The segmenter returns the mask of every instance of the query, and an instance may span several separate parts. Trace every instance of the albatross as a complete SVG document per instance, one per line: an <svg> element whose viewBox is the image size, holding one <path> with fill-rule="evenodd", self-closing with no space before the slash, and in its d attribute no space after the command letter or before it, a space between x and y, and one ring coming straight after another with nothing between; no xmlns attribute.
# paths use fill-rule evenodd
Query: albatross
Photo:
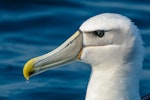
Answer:
<svg viewBox="0 0 150 100"><path fill-rule="evenodd" d="M24 76L28 81L31 76L36 75L52 68L69 63L75 61L79 61L90 64L92 70L86 93L86 97L85 100L141 100L139 89L140 89L139 84L142 68L144 52L143 42L138 29L130 19L124 16L119 14L109 13L103 13L90 18L84 22L76 32L67 40L60 46L54 50L48 53L38 57L33 58L26 63L23 69ZM147 97L142 100L148 100Z"/></svg>

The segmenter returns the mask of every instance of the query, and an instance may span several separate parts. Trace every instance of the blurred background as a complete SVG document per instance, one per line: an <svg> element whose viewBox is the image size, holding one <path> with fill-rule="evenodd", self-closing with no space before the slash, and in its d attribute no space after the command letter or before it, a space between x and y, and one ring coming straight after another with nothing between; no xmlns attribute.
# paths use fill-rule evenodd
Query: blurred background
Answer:
<svg viewBox="0 0 150 100"><path fill-rule="evenodd" d="M145 95L150 93L150 27L150 0L0 0L0 100L61 100L84 100L90 73L90 66L79 62L77 62L54 69L51 70L31 78L31 79L28 85L22 74L22 70L25 63L29 59L46 53L54 49L62 43L74 33L86 19L93 16L98 14L107 12L114 13L118 13L126 16L130 18L139 28L146 47L146 51L145 55L141 81L140 85L141 89L140 92L141 96Z"/></svg>

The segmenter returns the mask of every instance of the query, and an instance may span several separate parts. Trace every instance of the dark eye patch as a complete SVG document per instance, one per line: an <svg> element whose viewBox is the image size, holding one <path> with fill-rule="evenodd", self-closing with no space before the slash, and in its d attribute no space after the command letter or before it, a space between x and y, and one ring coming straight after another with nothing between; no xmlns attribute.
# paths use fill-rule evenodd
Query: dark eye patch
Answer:
<svg viewBox="0 0 150 100"><path fill-rule="evenodd" d="M101 38L105 35L105 31L103 30L99 30L92 32L97 36Z"/></svg>
<svg viewBox="0 0 150 100"><path fill-rule="evenodd" d="M84 33L88 33L92 34L101 38L104 37L104 36L106 32L111 31L109 30L97 30L95 31L84 31ZM78 31L82 33L82 31L80 30Z"/></svg>

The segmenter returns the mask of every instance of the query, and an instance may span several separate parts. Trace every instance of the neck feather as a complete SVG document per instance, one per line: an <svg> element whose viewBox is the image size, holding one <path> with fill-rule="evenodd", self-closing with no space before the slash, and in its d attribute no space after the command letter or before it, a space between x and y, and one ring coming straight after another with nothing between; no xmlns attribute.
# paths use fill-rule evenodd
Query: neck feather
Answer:
<svg viewBox="0 0 150 100"><path fill-rule="evenodd" d="M104 65L96 66L92 66L92 71L90 80L87 91L86 100L140 100L139 89L139 81L141 69L135 69L135 65L131 64L122 65L124 64L117 65L109 64L110 65L106 64Z"/></svg>

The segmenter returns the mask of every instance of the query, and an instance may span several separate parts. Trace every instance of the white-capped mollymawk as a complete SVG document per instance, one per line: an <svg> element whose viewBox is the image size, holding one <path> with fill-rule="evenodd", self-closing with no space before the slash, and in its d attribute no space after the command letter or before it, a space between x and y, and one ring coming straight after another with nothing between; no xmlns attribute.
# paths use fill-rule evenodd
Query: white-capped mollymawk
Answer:
<svg viewBox="0 0 150 100"><path fill-rule="evenodd" d="M109 13L105 13L93 17L87 20L80 26L79 30L66 41L59 47L51 52L41 56L32 59L27 62L24 67L23 71L24 77L28 80L32 76L38 74L56 66L58 66L74 61L79 61L87 63L91 65L92 70L91 75L86 94L86 100L141 100L139 92L139 82L141 74L143 57L144 55L144 51L143 42L139 33L138 29L131 20L124 16L117 14ZM144 99L147 100L149 99Z"/></svg>

